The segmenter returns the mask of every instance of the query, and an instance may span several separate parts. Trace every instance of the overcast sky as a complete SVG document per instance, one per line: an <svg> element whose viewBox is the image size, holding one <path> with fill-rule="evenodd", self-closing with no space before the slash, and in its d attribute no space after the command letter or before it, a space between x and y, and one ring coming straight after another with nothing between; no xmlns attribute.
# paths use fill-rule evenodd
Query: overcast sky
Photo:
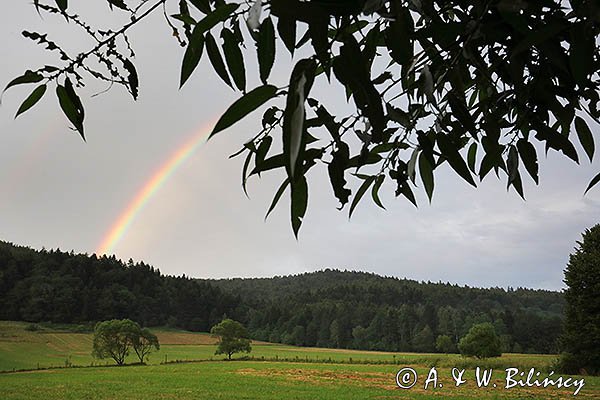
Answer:
<svg viewBox="0 0 600 400"><path fill-rule="evenodd" d="M201 278L274 276L331 268L364 270L390 276L482 286L518 286L553 289L562 289L563 269L582 231L600 221L600 189L582 196L587 183L600 169L599 161L590 166L582 151L580 167L554 152L541 161L541 184L537 187L525 176L526 202L491 175L475 190L448 170L437 173L434 201L430 206L422 193L418 193L419 210L403 199L395 199L391 185L382 196L387 212L364 200L349 221L346 210L339 212L323 167L310 175L310 204L298 241L290 231L288 196L265 223L264 214L283 177L279 172L249 183L250 200L243 193L240 183L241 160L227 158L258 130L260 111L199 148L148 201L113 250L118 258L146 261L167 274L183 274ZM178 90L179 70L183 52L158 16L131 33L141 82L140 101L134 102L120 86L92 99L91 95L105 87L92 83L81 93L86 109L86 144L70 129L51 90L37 107L14 121L14 113L33 87L13 88L4 95L0 113L0 239L23 245L94 253L112 226L147 181L182 146L210 122L219 117L238 96L218 79L205 58L184 89ZM52 55L20 36L21 29L49 32L69 49L83 50L89 45L58 17L39 18L28 1L4 3L0 19L1 46L0 85L4 86L14 77L55 60ZM292 65L288 54L279 51L274 75L276 83L285 83ZM78 10L93 22L101 22L106 2L79 2L88 8ZM248 58L249 88L258 85L255 59ZM597 139L598 125L591 125Z"/></svg>

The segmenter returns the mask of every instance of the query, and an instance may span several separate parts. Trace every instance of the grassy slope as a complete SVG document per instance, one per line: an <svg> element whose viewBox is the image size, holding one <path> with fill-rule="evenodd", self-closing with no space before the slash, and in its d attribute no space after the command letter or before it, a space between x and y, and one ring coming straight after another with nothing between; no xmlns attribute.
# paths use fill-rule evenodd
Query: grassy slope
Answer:
<svg viewBox="0 0 600 400"><path fill-rule="evenodd" d="M256 342L252 353L254 357L300 359L349 361L347 359L396 362L400 365L372 365L251 361L235 361L231 362L211 361L197 363L157 365L167 355L169 360L214 359L214 340L210 335L168 330L157 330L161 343L161 351L152 355L150 366L74 368L0 374L0 391L3 399L80 399L84 398L119 399L300 399L432 398L449 397L464 399L525 398L531 399L572 398L573 389L519 389L503 390L503 369L507 366L515 366L545 368L552 360L551 356L527 355L507 355L493 361L498 388L476 389L471 369L478 363L454 355L392 354L392 353L303 348ZM38 361L41 366L61 366L68 357L74 365L91 365L91 335L52 331L30 332L24 330L26 323L0 322L0 371L15 368L36 368ZM417 369L421 378L419 386L406 391L396 388L394 380L397 371L408 364ZM430 365L438 365L440 381L445 387L424 392L422 385ZM600 378L586 377L586 385L578 398L600 398ZM453 386L450 367L467 368L469 382L459 388Z"/></svg>
<svg viewBox="0 0 600 400"><path fill-rule="evenodd" d="M449 369L439 369L441 388L425 391L421 384L409 390L397 389L393 380L397 370L396 366L285 363L234 361L144 366L112 367L55 370L5 374L0 375L0 386L4 399L126 399L303 399L312 400L396 398L426 399L451 397L461 399L565 399L574 398L571 390L547 388L504 390L501 373L496 378L497 388L476 388L471 374L468 382L459 388L453 387ZM600 383L598 378L586 378L586 385L577 397L591 399L600 398ZM426 368L418 368L421 378L426 375Z"/></svg>
<svg viewBox="0 0 600 400"><path fill-rule="evenodd" d="M31 332L25 330L26 323L0 321L0 371L41 368L65 366L66 361L75 366L88 366L92 363L106 365L114 364L112 360L95 360L91 357L92 335L88 333L73 333L45 329L41 331ZM456 355L396 353L297 347L260 342L255 342L251 356L257 359L275 359L293 361L320 361L365 362L369 361L376 362L449 366L460 366L466 363L465 368L472 362ZM153 330L158 335L161 346L160 351L151 354L149 364L158 364L165 361L183 360L181 361L220 359L224 357L214 355L216 347L214 338L205 333L195 333L162 329ZM545 368L553 361L554 356L544 355L527 355L511 354L489 362L493 366L511 365ZM135 354L128 358L127 362L131 363L136 362ZM244 353L236 357L245 357Z"/></svg>

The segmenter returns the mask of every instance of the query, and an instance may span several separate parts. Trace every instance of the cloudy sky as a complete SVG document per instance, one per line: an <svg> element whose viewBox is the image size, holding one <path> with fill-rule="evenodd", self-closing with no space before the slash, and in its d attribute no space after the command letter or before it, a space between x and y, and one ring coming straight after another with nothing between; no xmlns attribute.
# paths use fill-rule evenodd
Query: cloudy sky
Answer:
<svg viewBox="0 0 600 400"><path fill-rule="evenodd" d="M292 274L326 268L357 269L390 276L482 286L505 286L561 289L564 266L582 230L600 222L600 189L582 196L587 183L600 169L600 162L577 165L552 152L541 163L541 184L535 187L529 179L525 185L527 202L505 189L505 183L490 177L475 190L448 171L438 172L433 204L419 192L419 210L403 199L394 199L392 186L382 195L388 211L383 211L366 201L360 204L350 221L346 210L339 212L323 167L310 176L310 205L298 241L294 238L289 223L287 198L265 223L264 214L283 176L277 173L249 182L249 199L245 197L240 184L241 160L227 160L259 128L259 112L195 150L150 197L112 249L118 258L147 261L165 273L202 277L247 277ZM86 144L70 129L51 90L37 107L14 121L14 114L32 87L13 88L4 95L0 113L0 239L23 245L94 253L149 180L189 141L201 136L238 96L217 78L205 58L183 90L178 90L179 69L183 53L158 15L131 32L141 81L140 101L135 102L118 86L102 96L91 97L105 87L93 83L81 92L86 108ZM57 17L38 17L29 1L4 3L0 19L1 50L0 83L2 87L25 70L53 62L53 56L19 35L23 29L47 32L70 49L84 50L90 44ZM107 15L103 2L87 3L78 11L94 23L101 23ZM288 53L278 52L274 81L284 83L292 66ZM258 85L255 60L248 57L249 88ZM596 138L599 127L593 124Z"/></svg>

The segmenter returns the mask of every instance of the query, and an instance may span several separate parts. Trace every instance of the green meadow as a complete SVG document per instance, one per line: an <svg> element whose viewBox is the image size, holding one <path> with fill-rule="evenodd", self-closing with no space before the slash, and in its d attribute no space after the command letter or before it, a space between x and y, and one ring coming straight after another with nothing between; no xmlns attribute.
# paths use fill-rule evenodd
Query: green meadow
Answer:
<svg viewBox="0 0 600 400"><path fill-rule="evenodd" d="M94 360L91 356L92 335L88 333L74 333L67 330L44 327L38 331L25 331L26 323L12 322L0 322L0 371L0 398L6 399L281 399L441 398L446 397L465 399L556 399L573 397L573 388L522 388L504 389L504 368L517 367L526 371L533 367L546 376L555 356L509 354L497 359L478 362L455 355L394 353L305 348L265 343L254 343L251 355L238 355L234 361L224 361L222 356L214 356L214 338L207 334L161 329L154 330L161 342L161 351L152 354L148 365L113 366L110 360ZM408 365L419 373L419 382L412 389L400 390L395 383L396 372ZM577 397L582 398L600 398L600 377L585 377L585 385ZM487 388L476 388L473 369L477 366L495 369L493 379ZM428 372L435 366L438 373L438 382L443 387L424 389L423 384ZM466 383L457 388L453 385L451 367L465 368Z"/></svg>

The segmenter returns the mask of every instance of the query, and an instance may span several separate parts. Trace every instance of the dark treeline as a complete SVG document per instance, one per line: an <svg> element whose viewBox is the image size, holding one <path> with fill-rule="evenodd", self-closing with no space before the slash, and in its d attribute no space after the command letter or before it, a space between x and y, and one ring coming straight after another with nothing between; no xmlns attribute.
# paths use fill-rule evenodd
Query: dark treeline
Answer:
<svg viewBox="0 0 600 400"><path fill-rule="evenodd" d="M492 322L502 339L505 351L526 352L556 352L556 339L560 335L564 302L562 293L527 289L481 289L438 283L421 283L405 279L387 278L367 273L330 270L293 276L258 279L201 280L163 275L156 269L144 263L122 262L112 257L100 257L63 252L58 250L35 250L0 241L0 319L63 323L85 323L117 318L130 318L145 326L168 326L197 331L207 331L226 315L244 323L254 339L298 345L397 351L435 351L435 341L441 335L448 335L455 344L475 322Z"/></svg>
<svg viewBox="0 0 600 400"><path fill-rule="evenodd" d="M561 331L564 302L562 293L541 290L492 288L484 289L438 283L421 283L411 280L383 277L370 273L326 270L302 275L261 279L227 279L209 281L223 290L240 296L243 309L237 311L254 338L296 345L379 350L431 352L436 350L436 339L441 335L448 335L455 344L475 323L492 322L503 343L504 351L546 353L557 352L557 339Z"/></svg>
<svg viewBox="0 0 600 400"><path fill-rule="evenodd" d="M26 247L19 247L0 241L0 319L36 322L80 323L106 320L116 318L130 318L145 326L169 326L198 331L206 331L221 320L223 315L237 306L240 299L225 294L215 286L207 283L201 283L186 277L164 276L156 269L143 263L124 263L112 257L98 257L51 250L36 251Z"/></svg>

